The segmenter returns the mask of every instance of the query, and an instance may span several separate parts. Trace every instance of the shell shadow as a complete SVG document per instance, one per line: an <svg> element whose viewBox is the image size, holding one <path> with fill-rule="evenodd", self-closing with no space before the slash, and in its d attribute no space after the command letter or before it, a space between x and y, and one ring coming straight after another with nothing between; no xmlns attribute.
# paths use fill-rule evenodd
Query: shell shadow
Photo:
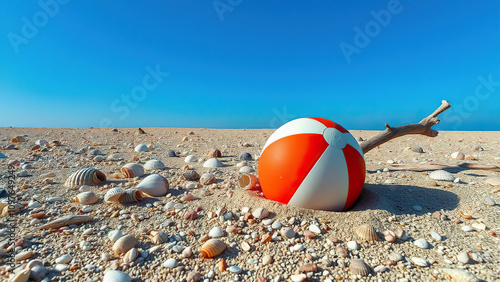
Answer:
<svg viewBox="0 0 500 282"><path fill-rule="evenodd" d="M458 196L452 192L438 189L428 188L410 185L397 185L369 184L366 183L360 196L349 211L376 210L376 209L385 210L394 214L421 214L443 210L453 210L458 207L459 200ZM413 205L421 205L422 211L413 210Z"/></svg>

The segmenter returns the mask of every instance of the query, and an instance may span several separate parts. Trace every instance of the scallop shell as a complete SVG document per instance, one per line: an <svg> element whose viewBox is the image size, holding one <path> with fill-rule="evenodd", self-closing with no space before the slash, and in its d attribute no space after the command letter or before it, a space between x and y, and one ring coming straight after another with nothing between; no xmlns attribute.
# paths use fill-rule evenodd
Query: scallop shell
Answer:
<svg viewBox="0 0 500 282"><path fill-rule="evenodd" d="M139 201L143 198L142 193L141 191L134 189L128 189L118 198L118 202L119 202L122 204L126 204L134 202Z"/></svg>
<svg viewBox="0 0 500 282"><path fill-rule="evenodd" d="M193 155L189 155L187 156L186 156L184 160L186 163L190 163L198 161L197 160L197 158Z"/></svg>
<svg viewBox="0 0 500 282"><path fill-rule="evenodd" d="M158 174L152 174L143 179L136 187L136 189L150 196L154 197L158 197L166 195L168 191L169 185L168 181L162 176Z"/></svg>
<svg viewBox="0 0 500 282"><path fill-rule="evenodd" d="M436 170L429 174L430 178L434 179L434 180L453 181L455 180L455 177L450 173L446 171L442 170Z"/></svg>
<svg viewBox="0 0 500 282"><path fill-rule="evenodd" d="M94 168L85 168L77 171L71 175L65 182L65 186L71 188L75 188L79 187L83 185L87 185L92 186L101 184L106 181L106 175L102 172Z"/></svg>
<svg viewBox="0 0 500 282"><path fill-rule="evenodd" d="M249 173L244 173L239 177L238 182L240 188L248 190L256 190L260 189L260 186L258 178L254 175L248 174Z"/></svg>
<svg viewBox="0 0 500 282"><path fill-rule="evenodd" d="M227 244L224 242L220 240L216 239L211 239L206 242L203 245L199 252L201 253L204 258L211 258L216 256L220 254L227 248Z"/></svg>
<svg viewBox="0 0 500 282"><path fill-rule="evenodd" d="M98 201L98 197L92 192L85 192L78 194L75 198L75 202L76 202L80 203L84 205L89 205L97 202Z"/></svg>
<svg viewBox="0 0 500 282"><path fill-rule="evenodd" d="M365 224L361 226L356 230L356 234L362 239L368 241L376 241L378 240L378 236L374 227L368 224Z"/></svg>
<svg viewBox="0 0 500 282"><path fill-rule="evenodd" d="M19 143L26 142L26 138L22 136L17 136L11 139L12 144L13 143Z"/></svg>
<svg viewBox="0 0 500 282"><path fill-rule="evenodd" d="M129 163L122 167L121 171L125 174L125 176L128 178L138 177L144 175L144 169L141 164L135 163Z"/></svg>
<svg viewBox="0 0 500 282"><path fill-rule="evenodd" d="M457 151L458 152L455 152L451 154L451 158L458 160L464 160L465 158L465 154L461 152Z"/></svg>
<svg viewBox="0 0 500 282"><path fill-rule="evenodd" d="M207 185L215 183L216 181L215 175L212 173L204 173L200 178L200 183L203 185Z"/></svg>
<svg viewBox="0 0 500 282"><path fill-rule="evenodd" d="M475 275L469 272L463 270L457 269L443 268L442 271L444 273L448 276L449 276L452 281L469 282L476 282L480 281Z"/></svg>
<svg viewBox="0 0 500 282"><path fill-rule="evenodd" d="M349 268L351 272L355 275L367 276L371 271L371 269L363 260L359 259L353 259L355 260L351 260Z"/></svg>
<svg viewBox="0 0 500 282"><path fill-rule="evenodd" d="M118 254L125 253L131 249L135 246L137 242L136 238L130 235L125 235L117 240L113 245L112 250Z"/></svg>
<svg viewBox="0 0 500 282"><path fill-rule="evenodd" d="M107 202L118 202L119 198L127 191L121 188L116 187L107 191L104 197L104 201Z"/></svg>
<svg viewBox="0 0 500 282"><path fill-rule="evenodd" d="M198 181L200 179L200 175L194 170L187 170L183 175L183 177L187 180L194 181Z"/></svg>
<svg viewBox="0 0 500 282"><path fill-rule="evenodd" d="M500 177L492 177L487 179L486 178L485 183L490 185L493 186L499 186L500 184Z"/></svg>
<svg viewBox="0 0 500 282"><path fill-rule="evenodd" d="M213 149L209 151L207 155L210 158L217 158L222 157L221 151L217 149Z"/></svg>
<svg viewBox="0 0 500 282"><path fill-rule="evenodd" d="M140 144L136 146L134 150L137 152L148 152L149 150L148 146L144 144Z"/></svg>
<svg viewBox="0 0 500 282"><path fill-rule="evenodd" d="M147 161L144 165L144 169L149 170L162 170L166 167L165 166L162 161L155 159L154 159Z"/></svg>
<svg viewBox="0 0 500 282"><path fill-rule="evenodd" d="M211 158L207 160L203 165L203 167L207 167L211 168L216 167L221 167L224 165L216 158Z"/></svg>
<svg viewBox="0 0 500 282"><path fill-rule="evenodd" d="M129 282L131 281L131 277L127 274L124 272L117 270L107 270L104 276L102 281L105 282Z"/></svg>

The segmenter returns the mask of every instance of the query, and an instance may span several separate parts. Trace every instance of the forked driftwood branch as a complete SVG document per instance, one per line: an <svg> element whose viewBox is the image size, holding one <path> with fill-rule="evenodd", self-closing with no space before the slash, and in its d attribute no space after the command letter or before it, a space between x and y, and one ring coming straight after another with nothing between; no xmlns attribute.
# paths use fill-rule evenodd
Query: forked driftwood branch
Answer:
<svg viewBox="0 0 500 282"><path fill-rule="evenodd" d="M376 147L395 138L410 134L419 134L431 137L435 137L438 135L438 131L431 129L432 126L439 123L440 121L437 116L452 106L450 104L447 100L443 100L441 106L428 116L420 121L419 123L399 126L397 127L392 127L385 123L386 129L364 142L360 144L364 154ZM395 164L388 166L392 170L401 170L422 171L442 169L465 169L486 170L500 172L500 167L492 165L486 165L466 163L463 163L455 166L436 164Z"/></svg>
<svg viewBox="0 0 500 282"><path fill-rule="evenodd" d="M386 129L373 137L360 144L364 154L376 147L395 138L410 134L418 134L425 135L431 137L435 137L438 135L438 131L431 129L432 126L439 123L440 121L437 117L438 115L446 110L451 107L450 103L443 99L441 106L437 109L430 115L423 119L418 123L393 127L392 127L387 124L385 124Z"/></svg>

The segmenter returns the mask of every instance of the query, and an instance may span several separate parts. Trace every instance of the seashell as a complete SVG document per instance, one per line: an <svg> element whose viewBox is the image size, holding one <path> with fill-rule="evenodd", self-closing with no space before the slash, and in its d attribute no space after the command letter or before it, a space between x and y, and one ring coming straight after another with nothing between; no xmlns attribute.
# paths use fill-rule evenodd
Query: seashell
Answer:
<svg viewBox="0 0 500 282"><path fill-rule="evenodd" d="M434 240L438 241L442 241L442 237L439 233L434 230L431 231L431 236Z"/></svg>
<svg viewBox="0 0 500 282"><path fill-rule="evenodd" d="M393 261L397 262L399 261L403 261L404 259L404 257L400 254L396 252L395 253L394 251L389 254L389 258Z"/></svg>
<svg viewBox="0 0 500 282"><path fill-rule="evenodd" d="M197 282L202 281L202 277L201 274L195 271L190 271L187 276L186 280L188 281L186 282Z"/></svg>
<svg viewBox="0 0 500 282"><path fill-rule="evenodd" d="M486 230L486 225L483 223L473 223L472 222L471 227L477 230L484 231Z"/></svg>
<svg viewBox="0 0 500 282"><path fill-rule="evenodd" d="M487 195L485 199L487 205L491 206L495 206L496 204L496 203L490 195Z"/></svg>
<svg viewBox="0 0 500 282"><path fill-rule="evenodd" d="M313 224L309 226L308 229L310 231L316 234L316 235L320 235L321 234L321 230L317 225Z"/></svg>
<svg viewBox="0 0 500 282"><path fill-rule="evenodd" d="M102 156L97 156L93 158L93 161L98 162L100 162L106 159Z"/></svg>
<svg viewBox="0 0 500 282"><path fill-rule="evenodd" d="M198 181L200 179L200 175L194 170L187 170L184 174L183 172L183 177L187 180L194 181Z"/></svg>
<svg viewBox="0 0 500 282"><path fill-rule="evenodd" d="M89 205L97 202L98 201L98 197L92 192L85 192L78 194L75 198L75 202L76 202L80 203L84 205Z"/></svg>
<svg viewBox="0 0 500 282"><path fill-rule="evenodd" d="M142 180L136 187L136 189L150 196L154 197L158 197L166 195L168 191L169 185L167 179L162 176L158 174L151 174Z"/></svg>
<svg viewBox="0 0 500 282"><path fill-rule="evenodd" d="M144 144L140 144L136 146L134 150L137 152L148 152L149 150L148 146Z"/></svg>
<svg viewBox="0 0 500 282"><path fill-rule="evenodd" d="M420 146L415 146L417 147L413 147L410 149L414 152L419 153L424 153L424 151L422 147Z"/></svg>
<svg viewBox="0 0 500 282"><path fill-rule="evenodd" d="M152 231L149 236L150 239L152 243L158 245L163 243L168 242L168 235L165 233L161 231Z"/></svg>
<svg viewBox="0 0 500 282"><path fill-rule="evenodd" d="M392 243L395 242L396 238L396 236L394 232L389 230L388 230L384 232L384 239L388 242Z"/></svg>
<svg viewBox="0 0 500 282"><path fill-rule="evenodd" d="M2 210L2 215L9 215L16 214L20 212L24 209L24 207L23 205L19 203L15 203L15 204L6 205Z"/></svg>
<svg viewBox="0 0 500 282"><path fill-rule="evenodd" d="M187 258L191 257L193 253L192 251L192 247L186 247L182 252L182 257Z"/></svg>
<svg viewBox="0 0 500 282"><path fill-rule="evenodd" d="M256 190L260 189L260 184L258 179L257 176L246 173L244 173L239 177L238 182L240 188L248 190Z"/></svg>
<svg viewBox="0 0 500 282"><path fill-rule="evenodd" d="M196 156L192 155L189 155L185 157L184 161L187 163L192 163L197 161L197 160Z"/></svg>
<svg viewBox="0 0 500 282"><path fill-rule="evenodd" d="M184 216L185 219L194 220L198 218L198 214L196 210L189 210L191 211L187 211Z"/></svg>
<svg viewBox="0 0 500 282"><path fill-rule="evenodd" d="M411 262L416 265L422 267L426 267L428 266L428 262L424 259L416 257L411 257Z"/></svg>
<svg viewBox="0 0 500 282"><path fill-rule="evenodd" d="M144 169L141 164L135 163L129 163L122 167L121 170L125 175L126 178L130 178L137 177L144 175Z"/></svg>
<svg viewBox="0 0 500 282"><path fill-rule="evenodd" d="M462 263L465 264L467 264L471 262L471 259L468 253L464 251L460 252L457 256L457 260Z"/></svg>
<svg viewBox="0 0 500 282"><path fill-rule="evenodd" d="M250 153L246 152L244 152L240 154L239 159L243 161L249 161L253 159Z"/></svg>
<svg viewBox="0 0 500 282"><path fill-rule="evenodd" d="M218 227L213 227L215 228L212 228L209 232L208 236L212 238L218 238L223 236L224 234L223 230L222 229Z"/></svg>
<svg viewBox="0 0 500 282"><path fill-rule="evenodd" d="M216 181L215 175L212 173L203 173L200 178L200 180L199 180L202 185L207 185L215 183Z"/></svg>
<svg viewBox="0 0 500 282"><path fill-rule="evenodd" d="M177 267L178 263L178 261L176 259L172 258L168 259L163 263L163 266L167 268L172 268L170 269Z"/></svg>
<svg viewBox="0 0 500 282"><path fill-rule="evenodd" d="M108 232L107 236L111 242L115 242L120 238L124 236L122 232L119 230L112 230Z"/></svg>
<svg viewBox="0 0 500 282"><path fill-rule="evenodd" d="M131 249L125 253L124 258L123 256L123 261L126 263L134 262L137 258L139 256L139 252L138 252L137 248L133 248Z"/></svg>
<svg viewBox="0 0 500 282"><path fill-rule="evenodd" d="M248 166L242 166L239 170L240 173L251 173L255 171L252 167Z"/></svg>
<svg viewBox="0 0 500 282"><path fill-rule="evenodd" d="M118 187L116 187L107 191L104 197L104 201L109 203L110 202L118 202L119 199L121 195L122 195L127 191L123 189Z"/></svg>
<svg viewBox="0 0 500 282"><path fill-rule="evenodd" d="M12 144L13 143L19 143L26 142L26 138L22 136L17 136L11 139Z"/></svg>
<svg viewBox="0 0 500 282"><path fill-rule="evenodd" d="M131 249L136 245L137 241L137 239L130 235L125 235L118 239L113 245L112 250L118 254L125 253Z"/></svg>
<svg viewBox="0 0 500 282"><path fill-rule="evenodd" d="M415 239L414 244L418 247L419 247L423 249L427 249L430 248L430 245L425 239L421 238L416 240Z"/></svg>
<svg viewBox="0 0 500 282"><path fill-rule="evenodd" d="M120 155L116 154L110 154L107 158L106 156L106 160L109 161L116 161L120 160L121 156L120 158Z"/></svg>
<svg viewBox="0 0 500 282"><path fill-rule="evenodd" d="M399 229L397 230L396 230L395 234L397 238L403 240L401 241L406 241L408 239L408 235L407 235L406 231L402 230L403 229Z"/></svg>
<svg viewBox="0 0 500 282"><path fill-rule="evenodd" d="M290 278L293 282L301 282L306 280L307 278L308 277L304 274L297 274L295 275L291 275Z"/></svg>
<svg viewBox="0 0 500 282"><path fill-rule="evenodd" d="M222 157L221 151L217 149L213 149L209 151L207 155L209 159L210 158L218 158Z"/></svg>
<svg viewBox="0 0 500 282"><path fill-rule="evenodd" d="M90 155L96 156L99 155L103 155L101 151L98 149L94 149L90 151L89 154Z"/></svg>
<svg viewBox="0 0 500 282"><path fill-rule="evenodd" d="M305 263L307 264L303 264L300 268L302 272L318 272L318 268L316 263Z"/></svg>
<svg viewBox="0 0 500 282"><path fill-rule="evenodd" d="M368 224L365 224L361 226L356 230L356 234L362 239L368 241L376 241L378 240L378 236L374 227Z"/></svg>
<svg viewBox="0 0 500 282"><path fill-rule="evenodd" d="M224 259L220 259L222 260L219 260L216 264L219 271L222 272L226 270L227 266L227 264L225 260Z"/></svg>
<svg viewBox="0 0 500 282"><path fill-rule="evenodd" d="M486 178L485 183L490 185L493 186L499 186L500 184L500 177L492 177L487 179Z"/></svg>
<svg viewBox="0 0 500 282"><path fill-rule="evenodd" d="M195 199L195 197L191 194L188 194L184 195L181 199L182 202L191 201Z"/></svg>
<svg viewBox="0 0 500 282"><path fill-rule="evenodd" d="M216 158L209 158L203 165L203 167L211 168L218 167L223 167L223 164Z"/></svg>
<svg viewBox="0 0 500 282"><path fill-rule="evenodd" d="M152 159L148 161L144 164L144 169L149 170L162 170L166 167L165 166L160 160L154 159Z"/></svg>
<svg viewBox="0 0 500 282"><path fill-rule="evenodd" d="M434 179L434 180L453 181L455 180L455 177L450 173L446 171L442 170L436 170L429 174L430 178Z"/></svg>
<svg viewBox="0 0 500 282"><path fill-rule="evenodd" d="M296 233L295 232L292 228L290 228L286 227L288 228L283 228L280 233L281 233L281 235L289 239L294 238Z"/></svg>
<svg viewBox="0 0 500 282"><path fill-rule="evenodd" d="M359 244L355 241L348 241L347 244L346 244L349 249L354 250L358 250L360 248Z"/></svg>
<svg viewBox="0 0 500 282"><path fill-rule="evenodd" d="M269 211L267 209L263 208L257 208L252 214L254 218L258 219L262 219L268 217L269 215Z"/></svg>
<svg viewBox="0 0 500 282"><path fill-rule="evenodd" d="M59 228L63 226L66 226L74 224L79 224L87 222L93 220L93 217L89 216L79 215L68 215L70 216L63 217L52 221L46 224L39 227L38 228L38 229L42 229Z"/></svg>
<svg viewBox="0 0 500 282"><path fill-rule="evenodd" d="M245 242L242 242L241 245L241 249L246 252L249 252L252 248L252 247L249 243Z"/></svg>
<svg viewBox="0 0 500 282"><path fill-rule="evenodd" d="M59 257L55 260L55 263L60 264L66 264L70 263L73 258L70 254L67 254L63 255Z"/></svg>
<svg viewBox="0 0 500 282"><path fill-rule="evenodd" d="M238 274L242 272L242 270L239 266L233 265L229 267L228 270L232 273Z"/></svg>
<svg viewBox="0 0 500 282"><path fill-rule="evenodd" d="M107 270L105 273L105 274L102 281L105 282L131 282L131 280L132 280L130 276L124 272L117 270Z"/></svg>
<svg viewBox="0 0 500 282"><path fill-rule="evenodd" d="M16 262L22 261L31 258L34 254L35 256L35 252L31 250L27 250L29 251L24 251L19 253L14 256L14 258Z"/></svg>
<svg viewBox="0 0 500 282"><path fill-rule="evenodd" d="M69 176L64 185L69 188L74 188L79 187L83 185L87 185L92 186L101 184L106 181L106 175L102 172L94 168L86 168L79 170Z"/></svg>
<svg viewBox="0 0 500 282"><path fill-rule="evenodd" d="M271 241L272 239L272 235L268 233L267 233L263 235L260 242L262 244L264 244Z"/></svg>
<svg viewBox="0 0 500 282"><path fill-rule="evenodd" d="M135 202L139 201L143 198L142 193L142 192L136 189L128 189L118 198L118 202L122 204L126 204Z"/></svg>
<svg viewBox="0 0 500 282"><path fill-rule="evenodd" d="M206 242L203 245L199 252L201 253L204 258L211 258L216 256L220 254L227 248L227 244L224 242L220 240L216 239L211 239Z"/></svg>
<svg viewBox="0 0 500 282"><path fill-rule="evenodd" d="M35 145L44 146L42 145L48 144L48 141L47 141L43 139L39 139L35 141Z"/></svg>
<svg viewBox="0 0 500 282"><path fill-rule="evenodd" d="M31 269L27 268L25 268L16 273L9 281L10 282L25 282L29 280L31 273Z"/></svg>
<svg viewBox="0 0 500 282"><path fill-rule="evenodd" d="M469 232L473 231L473 228L471 226L465 225L460 228L465 232Z"/></svg>
<svg viewBox="0 0 500 282"><path fill-rule="evenodd" d="M168 154L169 157L177 157L177 154L172 150L168 150L167 154Z"/></svg>
<svg viewBox="0 0 500 282"><path fill-rule="evenodd" d="M441 271L451 278L452 281L461 282L479 282L480 280L473 274L464 270L458 269L443 268Z"/></svg>
<svg viewBox="0 0 500 282"><path fill-rule="evenodd" d="M455 152L451 154L451 158L458 160L464 160L465 158L465 154L461 152L457 151L458 152Z"/></svg>
<svg viewBox="0 0 500 282"><path fill-rule="evenodd" d="M477 144L476 143L473 147L474 150L477 151L484 151L484 150L481 145Z"/></svg>
<svg viewBox="0 0 500 282"><path fill-rule="evenodd" d="M351 272L355 275L367 276L371 271L371 269L363 260L359 259L353 259L355 260L351 260L349 268Z"/></svg>

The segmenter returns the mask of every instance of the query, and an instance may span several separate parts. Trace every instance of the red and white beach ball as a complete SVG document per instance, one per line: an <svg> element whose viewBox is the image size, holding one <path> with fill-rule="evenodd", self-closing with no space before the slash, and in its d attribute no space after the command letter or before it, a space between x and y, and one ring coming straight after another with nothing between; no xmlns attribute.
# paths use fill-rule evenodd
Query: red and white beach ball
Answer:
<svg viewBox="0 0 500 282"><path fill-rule="evenodd" d="M366 170L363 153L358 143L349 131L328 119L309 117L292 120L280 127L270 136L263 149L259 161L258 171L261 188L266 198L286 204L311 209L341 211L349 208L359 196L363 188Z"/></svg>

